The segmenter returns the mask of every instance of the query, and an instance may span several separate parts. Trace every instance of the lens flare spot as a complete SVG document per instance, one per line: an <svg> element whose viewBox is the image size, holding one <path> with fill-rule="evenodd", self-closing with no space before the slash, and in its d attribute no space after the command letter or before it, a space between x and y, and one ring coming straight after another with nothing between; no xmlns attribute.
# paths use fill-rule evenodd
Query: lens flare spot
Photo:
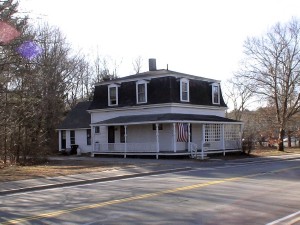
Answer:
<svg viewBox="0 0 300 225"><path fill-rule="evenodd" d="M31 41L27 41L23 43L17 50L22 57L29 59L33 59L42 53L42 50L40 46L35 43Z"/></svg>
<svg viewBox="0 0 300 225"><path fill-rule="evenodd" d="M7 44L19 36L20 36L20 32L18 31L13 27L5 22L1 21L0 22L0 43L5 44Z"/></svg>

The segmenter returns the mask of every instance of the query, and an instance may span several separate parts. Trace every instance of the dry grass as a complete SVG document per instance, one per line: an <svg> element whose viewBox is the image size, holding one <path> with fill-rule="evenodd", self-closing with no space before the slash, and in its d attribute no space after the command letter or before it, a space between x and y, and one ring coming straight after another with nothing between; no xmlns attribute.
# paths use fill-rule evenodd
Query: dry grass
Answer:
<svg viewBox="0 0 300 225"><path fill-rule="evenodd" d="M68 160L66 157L66 160L53 160L42 163L38 165L22 166L18 166L14 165L10 166L5 166L0 167L0 182L19 180L26 179L46 177L50 177L67 175L83 173L94 172L98 172L108 170L134 166L127 163L113 162L113 160L110 162L106 162L94 160ZM220 156L216 156L216 157L229 160L234 159L246 157L256 157L273 156L285 154L293 154L297 153L300 154L300 148L286 148L284 152L277 151L276 149L264 148L260 149L253 150L249 156L242 154L227 154L226 157Z"/></svg>
<svg viewBox="0 0 300 225"><path fill-rule="evenodd" d="M98 172L120 168L128 167L132 166L130 164L120 163L115 163L111 162L111 163L95 161L85 160L59 160L53 161L51 160L38 165L20 166L15 165L7 166L0 168L0 182L19 180L26 179L47 177L51 177L67 175L94 172Z"/></svg>
<svg viewBox="0 0 300 225"><path fill-rule="evenodd" d="M251 156L259 157L268 156L278 156L286 154L300 154L300 148L288 148L286 147L284 151L279 151L275 148L264 147L266 148L262 148L256 149L251 152Z"/></svg>

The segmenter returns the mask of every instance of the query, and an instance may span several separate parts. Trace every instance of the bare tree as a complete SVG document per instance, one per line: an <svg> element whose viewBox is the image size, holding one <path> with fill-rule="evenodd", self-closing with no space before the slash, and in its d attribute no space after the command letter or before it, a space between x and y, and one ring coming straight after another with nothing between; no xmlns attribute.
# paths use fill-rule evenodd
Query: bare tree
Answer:
<svg viewBox="0 0 300 225"><path fill-rule="evenodd" d="M133 69L136 74L140 73L141 71L143 60L144 59L140 56L139 56L132 61Z"/></svg>
<svg viewBox="0 0 300 225"><path fill-rule="evenodd" d="M243 119L242 118L243 113L252 102L253 94L250 87L248 86L251 84L247 84L243 77L237 75L225 82L225 98L227 99L227 103L233 106L233 110L231 111L231 115L233 115L232 119L239 120Z"/></svg>
<svg viewBox="0 0 300 225"><path fill-rule="evenodd" d="M97 83L104 81L112 80L118 77L118 71L119 67L122 62L119 62L119 63L115 60L110 59L112 58L106 57L101 57L98 52L95 58L93 66L92 65L93 81L94 84Z"/></svg>
<svg viewBox="0 0 300 225"><path fill-rule="evenodd" d="M277 116L274 121L278 126L279 130L278 143L278 150L282 151L284 150L283 139L285 134L285 130L288 122L298 111L299 113L300 106L299 102L300 98L300 30L300 24L298 20L293 19L288 23L283 25L279 23L274 26L263 36L259 38L255 37L249 38L244 42L245 55L244 68L242 68L240 73L247 82L252 85L251 91L274 108L273 114Z"/></svg>
<svg viewBox="0 0 300 225"><path fill-rule="evenodd" d="M18 55L15 50L18 44L23 39L22 31L27 27L27 21L26 17L21 17L17 15L18 2L14 0L5 0L0 2L0 21L2 26L0 31L1 35L0 46L0 161L7 162L8 156L11 156L12 151L15 150L13 141L17 140L14 132L17 126L16 116L15 116L17 109L15 104L16 100L14 90L16 84L15 74L19 67ZM17 32L21 35L16 35Z"/></svg>

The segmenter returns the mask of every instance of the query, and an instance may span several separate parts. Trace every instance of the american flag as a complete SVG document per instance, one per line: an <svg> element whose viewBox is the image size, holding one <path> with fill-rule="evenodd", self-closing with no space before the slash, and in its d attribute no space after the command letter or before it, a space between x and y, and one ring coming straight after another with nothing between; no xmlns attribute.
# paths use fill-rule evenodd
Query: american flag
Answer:
<svg viewBox="0 0 300 225"><path fill-rule="evenodd" d="M178 130L177 128L178 131L177 142L188 142L188 124L184 123L178 123L177 126Z"/></svg>

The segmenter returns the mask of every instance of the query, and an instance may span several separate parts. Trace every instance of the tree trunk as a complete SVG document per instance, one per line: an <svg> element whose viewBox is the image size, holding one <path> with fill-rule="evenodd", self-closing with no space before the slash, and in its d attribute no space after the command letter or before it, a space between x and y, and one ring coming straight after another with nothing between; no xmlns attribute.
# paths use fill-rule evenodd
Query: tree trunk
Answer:
<svg viewBox="0 0 300 225"><path fill-rule="evenodd" d="M285 130L282 128L280 128L278 140L278 150L280 151L284 151L284 145L283 141L285 133Z"/></svg>
<svg viewBox="0 0 300 225"><path fill-rule="evenodd" d="M288 146L290 149L292 145L291 144L291 136L292 132L290 131L286 132L288 133Z"/></svg>

